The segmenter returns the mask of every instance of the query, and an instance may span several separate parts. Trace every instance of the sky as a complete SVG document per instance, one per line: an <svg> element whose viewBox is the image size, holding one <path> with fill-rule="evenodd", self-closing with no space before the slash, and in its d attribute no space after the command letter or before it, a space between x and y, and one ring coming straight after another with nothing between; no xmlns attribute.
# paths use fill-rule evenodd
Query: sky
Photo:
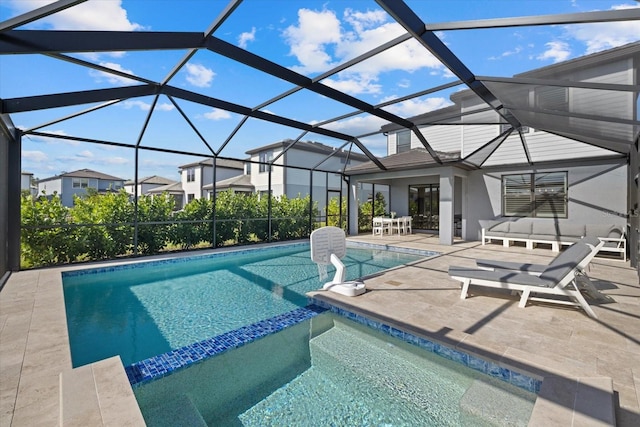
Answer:
<svg viewBox="0 0 640 427"><path fill-rule="evenodd" d="M405 33L404 29L372 0L331 1L245 0L215 32L214 36L312 78ZM71 119L46 124L95 106L83 105L10 115L16 127L25 130L37 127L46 133L168 149L206 155L213 151L225 157L245 158L248 150L301 135L301 131L250 118L234 133L243 116L174 98L179 109L165 96L159 97L146 127L145 123L154 102L153 96L129 99ZM505 77L640 40L639 22L626 22L447 31L436 34L476 76ZM153 31L206 31L226 6L226 1L198 0L91 0L27 25L19 29ZM452 73L415 40L410 40L321 81L325 84L374 105L456 80ZM172 86L253 108L295 87L291 84L232 61L207 50L199 50L169 82ZM45 94L109 88L141 84L132 80L41 55L0 56L0 98L7 99ZM40 179L84 168L88 168L126 179L134 177L135 153L130 149L26 134L22 142L22 169ZM600 11L639 7L638 2L630 0L485 0L405 1L426 24L468 20ZM186 51L76 53L67 55L160 83L184 56ZM302 91L261 108L266 112L312 124L352 112L352 108L307 91ZM178 180L178 166L196 161L202 157L139 150L139 176L158 175ZM465 87L461 86L412 99L384 108L400 117L407 118L451 105L449 95ZM323 126L349 135L360 136L379 131L385 120L363 114ZM0 4L0 22L52 2L45 0L3 0ZM383 135L360 138L367 148L378 157L387 154ZM308 133L301 138L338 147L344 143L318 134ZM207 141L207 147L183 117L181 110Z"/></svg>

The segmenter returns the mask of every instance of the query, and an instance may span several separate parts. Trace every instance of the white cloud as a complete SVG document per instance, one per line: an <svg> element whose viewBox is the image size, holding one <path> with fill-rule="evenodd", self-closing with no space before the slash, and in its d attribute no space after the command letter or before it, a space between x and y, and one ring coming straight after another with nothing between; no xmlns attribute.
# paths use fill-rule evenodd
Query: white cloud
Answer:
<svg viewBox="0 0 640 427"><path fill-rule="evenodd" d="M366 93L373 94L381 93L382 87L380 84L374 83L378 78L364 74L354 75L349 80L348 78L335 80L336 79L329 78L322 80L322 83L335 89L346 93L353 94L353 95Z"/></svg>
<svg viewBox="0 0 640 427"><path fill-rule="evenodd" d="M127 12L122 6L122 0L101 0L99 1L89 1L77 5L41 19L35 22L36 26L49 28L57 30L107 30L132 31L144 29L142 25L130 21L127 16ZM52 3L52 0L5 0L8 6L18 15Z"/></svg>
<svg viewBox="0 0 640 427"><path fill-rule="evenodd" d="M210 69L202 65L198 64L186 64L187 75L186 80L193 85L199 87L209 87L213 79L216 74Z"/></svg>
<svg viewBox="0 0 640 427"><path fill-rule="evenodd" d="M321 11L305 9L299 9L297 23L286 28L282 35L290 48L290 54L296 58L300 65L291 67L294 71L304 74L320 73L366 52L405 33L404 29L397 22L387 22L388 16L383 11L373 11L361 12L346 8L343 16L344 24L340 21L334 12L326 9ZM420 69L429 68L441 72L445 69L440 62L415 40L411 39L356 65L323 82L351 94L364 93L379 93L381 88L377 83L380 73L398 70L413 72Z"/></svg>
<svg viewBox="0 0 640 427"><path fill-rule="evenodd" d="M612 48L636 41L640 40L640 30L637 21L621 21L617 22L582 24L564 27L567 35L585 44L586 46L586 53L588 54ZM611 6L611 10L620 10L636 8L640 6L632 4L622 4Z"/></svg>
<svg viewBox="0 0 640 427"><path fill-rule="evenodd" d="M401 117L407 118L412 117L432 111L434 111L452 105L452 102L446 98L440 97L430 97L423 99L411 99L404 101L385 107L386 110L395 114Z"/></svg>
<svg viewBox="0 0 640 427"><path fill-rule="evenodd" d="M215 108L214 107L211 111L204 114L203 117L210 120L222 120L231 118L231 114L228 111Z"/></svg>
<svg viewBox="0 0 640 427"><path fill-rule="evenodd" d="M372 115L361 115L344 120L327 124L321 127L355 136L379 131L380 127L388 123L386 120Z"/></svg>
<svg viewBox="0 0 640 427"><path fill-rule="evenodd" d="M487 59L491 60L497 60L521 53L523 49L521 46L517 46L512 50L503 52L501 55L497 56L492 56Z"/></svg>
<svg viewBox="0 0 640 427"><path fill-rule="evenodd" d="M571 52L568 43L559 41L553 41L545 44L547 50L541 54L537 56L537 59L542 60L547 60L551 59L555 63L560 62L566 60L570 56Z"/></svg>
<svg viewBox="0 0 640 427"><path fill-rule="evenodd" d="M81 142L72 140L65 139L61 139L53 137L34 135L25 135L29 140L36 143L57 144L61 143L66 145L77 146ZM46 130L42 130L42 131L50 134L64 136L68 135L67 131L61 130Z"/></svg>
<svg viewBox="0 0 640 427"><path fill-rule="evenodd" d="M327 45L334 44L338 44L342 41L340 23L334 12L326 10L320 11L314 11L302 8L298 12L298 26L292 25L285 29L283 34L287 43L290 47L290 54L296 57L301 64L301 67L293 67L299 72L319 72L324 71L331 67L333 63L331 56L325 51Z"/></svg>
<svg viewBox="0 0 640 427"><path fill-rule="evenodd" d="M255 40L256 28L252 26L252 30L249 32L242 32L238 38L238 46L244 49L246 49L248 43Z"/></svg>
<svg viewBox="0 0 640 427"><path fill-rule="evenodd" d="M90 159L94 158L94 156L92 152L88 150L84 150L80 152L76 155L76 156L82 159Z"/></svg>
<svg viewBox="0 0 640 427"><path fill-rule="evenodd" d="M138 108L143 111L149 111L151 107L151 104L140 100L126 100L120 104L124 109ZM157 103L154 111L170 111L175 108L173 104L165 103Z"/></svg>
<svg viewBox="0 0 640 427"><path fill-rule="evenodd" d="M48 160L48 156L44 152L37 150L22 150L22 158L29 161L34 162L44 162Z"/></svg>
<svg viewBox="0 0 640 427"><path fill-rule="evenodd" d="M137 81L106 72L91 69L88 73L97 81L107 80L110 83L116 85L129 85ZM99 65L111 69L124 73L134 75L133 71L124 68L119 64L111 62L100 62Z"/></svg>
<svg viewBox="0 0 640 427"><path fill-rule="evenodd" d="M115 156L117 157L110 157L102 159L100 163L106 164L109 165L117 165L128 164L129 160L125 158Z"/></svg>

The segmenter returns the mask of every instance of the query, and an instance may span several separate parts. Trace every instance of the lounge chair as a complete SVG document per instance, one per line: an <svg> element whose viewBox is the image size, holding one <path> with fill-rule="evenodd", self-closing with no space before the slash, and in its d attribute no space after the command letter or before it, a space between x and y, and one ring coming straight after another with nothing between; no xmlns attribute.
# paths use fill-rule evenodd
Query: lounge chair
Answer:
<svg viewBox="0 0 640 427"><path fill-rule="evenodd" d="M581 240L562 252L537 275L526 272L501 269L491 270L453 266L449 267L449 274L451 278L462 282L462 288L461 299L466 299L470 285L507 289L522 293L518 307L524 308L528 300L533 300L566 305L579 306L592 318L598 318L580 292L576 280L576 276L585 265L585 260L589 258L595 250L594 246ZM567 299L535 297L530 294L556 295Z"/></svg>
<svg viewBox="0 0 640 427"><path fill-rule="evenodd" d="M587 271L590 263L605 243L606 242L596 237L583 237L580 241L592 247L592 253L577 265L576 279L581 290L587 292L590 297L596 300L607 301L611 301L610 297L599 292L587 275ZM508 270L532 274L538 276L548 267L548 264L521 263L495 260L481 259L477 259L476 264L480 269L493 271L494 270Z"/></svg>

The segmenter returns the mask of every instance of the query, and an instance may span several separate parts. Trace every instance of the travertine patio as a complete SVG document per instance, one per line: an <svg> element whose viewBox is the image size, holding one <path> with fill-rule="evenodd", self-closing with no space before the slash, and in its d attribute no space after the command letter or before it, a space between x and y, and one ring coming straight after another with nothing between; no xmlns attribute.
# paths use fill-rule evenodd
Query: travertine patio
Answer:
<svg viewBox="0 0 640 427"><path fill-rule="evenodd" d="M523 309L517 308L517 299L511 295L472 289L472 297L460 301L459 283L450 279L447 273L448 265L473 266L475 258L491 258L524 262L547 263L555 254L547 249L527 250L523 247L482 246L477 242L457 242L452 246L439 246L437 236L415 234L407 236L377 237L369 235L351 236L352 240L438 251L441 255L367 279L368 293L354 299L324 292L322 297L419 334L471 353L535 375L589 378L611 377L618 402L616 419L619 426L640 426L640 289L636 271L621 261L596 257L589 274L601 291L613 298L616 302L592 305L599 318L595 321L578 309L532 303ZM70 377L71 365L60 274L63 269L87 267L81 266L26 271L13 274L0 293L0 426L40 426L57 425L64 419L67 425L142 425L143 421L118 360L113 359L86 367ZM76 402L75 408L66 407L61 418L61 371L64 399ZM568 425L560 416L554 420L556 425ZM88 387L93 393L82 393Z"/></svg>

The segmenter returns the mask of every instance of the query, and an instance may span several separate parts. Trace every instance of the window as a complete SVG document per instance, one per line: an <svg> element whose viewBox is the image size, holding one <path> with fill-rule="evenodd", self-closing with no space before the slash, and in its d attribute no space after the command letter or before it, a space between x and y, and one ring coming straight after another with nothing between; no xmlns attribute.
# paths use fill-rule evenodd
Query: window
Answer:
<svg viewBox="0 0 640 427"><path fill-rule="evenodd" d="M187 182L194 182L195 180L195 168L191 168L187 169Z"/></svg>
<svg viewBox="0 0 640 427"><path fill-rule="evenodd" d="M87 178L73 178L72 183L72 187L75 188L88 188L89 186L89 179Z"/></svg>
<svg viewBox="0 0 640 427"><path fill-rule="evenodd" d="M408 152L411 148L411 131L407 130L407 131L398 132L396 136L397 140L396 139L397 147L396 153Z"/></svg>
<svg viewBox="0 0 640 427"><path fill-rule="evenodd" d="M503 216L537 217L544 218L567 218L567 172L546 172L544 173L504 175L502 179L503 197Z"/></svg>
<svg viewBox="0 0 640 427"><path fill-rule="evenodd" d="M271 164L267 164L273 160L273 151L265 151L260 153L259 154L259 172L267 172L271 170Z"/></svg>
<svg viewBox="0 0 640 427"><path fill-rule="evenodd" d="M541 87L537 87L535 92L536 96L536 104L537 108L546 109L565 111L568 109L568 87L559 87L543 86Z"/></svg>
<svg viewBox="0 0 640 427"><path fill-rule="evenodd" d="M191 194L187 194L187 203L189 203L195 199L195 194L189 193Z"/></svg>

